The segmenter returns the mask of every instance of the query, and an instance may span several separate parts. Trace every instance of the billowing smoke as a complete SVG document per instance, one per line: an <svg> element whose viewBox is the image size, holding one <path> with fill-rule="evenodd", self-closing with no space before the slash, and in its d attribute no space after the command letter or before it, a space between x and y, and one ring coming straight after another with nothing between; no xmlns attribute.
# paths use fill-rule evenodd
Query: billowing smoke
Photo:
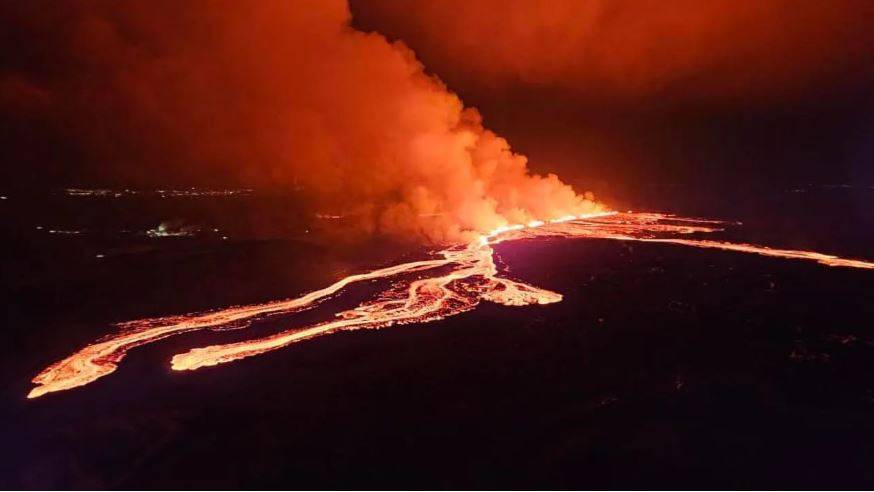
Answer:
<svg viewBox="0 0 874 492"><path fill-rule="evenodd" d="M404 38L436 72L460 86L500 89L517 84L570 91L588 105L626 103L635 104L649 98L707 104L737 103L738 99L778 100L795 97L820 85L852 81L861 85L873 79L874 39L871 35L874 4L867 0L797 1L787 0L474 0L351 0L363 25L383 25L388 36Z"/></svg>
<svg viewBox="0 0 874 492"><path fill-rule="evenodd" d="M248 185L299 187L323 208L355 216L370 230L411 235L437 242L456 241L497 226L595 210L592 197L579 195L555 176L530 175L524 156L513 153L505 140L484 128L477 110L467 107L435 77L426 74L413 52L400 42L390 43L382 35L352 30L346 0L172 1L154 0L132 2L100 1L68 3L28 2L5 3L2 9L7 40L21 46L21 54L7 53L0 79L0 110L6 120L38 119L64 144L85 154L98 174L121 175L143 180L153 176L229 176Z"/></svg>

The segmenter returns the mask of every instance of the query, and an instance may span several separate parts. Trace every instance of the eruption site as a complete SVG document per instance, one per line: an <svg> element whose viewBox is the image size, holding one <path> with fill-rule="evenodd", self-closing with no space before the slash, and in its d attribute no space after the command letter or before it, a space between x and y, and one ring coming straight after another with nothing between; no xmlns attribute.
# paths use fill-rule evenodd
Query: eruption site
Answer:
<svg viewBox="0 0 874 492"><path fill-rule="evenodd" d="M512 151L507 141L485 127L479 114L428 72L404 43L354 29L346 0L187 0L49 2L0 2L0 30L11 50L0 73L0 111L7 134L26 142L8 146L25 149L13 159L39 176L63 180L75 162L77 180L130 183L150 190L162 183L193 182L293 190L327 218L354 217L357 222L344 230L357 239L368 233L391 234L440 247L429 259L358 273L293 299L187 315L140 320L119 324L119 332L92 343L36 375L29 398L83 386L113 372L131 349L186 332L244 327L255 321L312 308L366 280L393 280L391 288L318 324L294 326L258 339L191 349L172 358L173 370L193 370L246 358L337 331L427 322L473 310L482 300L512 306L558 303L562 295L504 277L495 264L495 243L543 237L659 242L814 261L827 265L871 269L874 263L818 253L699 239L698 235L717 232L725 223L655 214L611 212L590 193L579 193L556 176L531 173L526 157ZM781 0L719 16L728 0L698 13L703 2L680 2L669 8L630 9L607 2L529 3L527 8L505 8L503 2L482 2L486 15L458 15L472 2L432 2L415 14L436 22L422 42L438 61L443 53L462 52L461 58L486 72L498 88L515 79L566 88L618 87L619 96L661 90L676 80L697 80L712 51L700 47L709 39L738 39L717 60L721 82L757 44L774 45L783 53L784 37L771 35L772 16L782 20L784 12L816 19L825 7L801 9ZM827 49L800 53L797 72L758 62L717 92L731 95L756 72L786 74L788 78L811 79L808 68L834 58ZM815 29L811 33L857 52L855 27L843 34ZM750 18L765 19L764 41L745 43ZM656 51L646 43L676 32L686 33ZM475 29L465 24L476 17L495 20L493 28ZM658 13L651 22L638 19L637 13ZM692 50L677 58L677 45ZM588 33L607 40L595 44Z"/></svg>
<svg viewBox="0 0 874 492"><path fill-rule="evenodd" d="M599 210L591 194L579 194L555 176L530 174L526 157L512 152L507 141L484 127L477 109L469 108L436 77L428 74L413 52L401 42L390 42L380 34L354 30L346 0L267 0L245 3L227 0L117 2L98 1L43 5L41 1L0 5L0 30L38 53L10 60L10 70L0 71L0 113L30 135L35 124L72 150L60 167L81 160L83 177L146 184L149 180L246 183L246 187L294 189L316 209L336 211L358 220L349 236L360 237L362 232L394 234L441 244L467 242L480 232L504 225ZM33 58L46 59L52 70L38 70L30 64ZM34 156L23 156L25 166Z"/></svg>
<svg viewBox="0 0 874 492"><path fill-rule="evenodd" d="M208 313L133 321L120 325L121 331L86 347L47 368L32 380L37 386L30 391L28 399L85 385L113 372L130 349L185 332L247 324L266 316L292 313L314 307L320 302L357 282L415 274L412 278L397 280L392 287L353 309L335 313L334 319L307 326L294 326L262 338L234 343L196 348L174 356L171 363L174 370L192 370L225 363L268 352L298 342L343 330L374 329L399 324L425 323L472 310L483 300L510 306L553 303L561 301L563 295L503 277L495 266L493 245L501 242L542 237L608 239L626 241L658 242L750 253L781 258L811 260L829 266L874 269L874 263L807 251L776 249L760 246L679 237L720 231L723 223L710 220L681 218L663 214L602 212L500 227L465 244L454 245L435 254L433 259L406 263L348 276L327 287L293 299L264 304L235 307Z"/></svg>

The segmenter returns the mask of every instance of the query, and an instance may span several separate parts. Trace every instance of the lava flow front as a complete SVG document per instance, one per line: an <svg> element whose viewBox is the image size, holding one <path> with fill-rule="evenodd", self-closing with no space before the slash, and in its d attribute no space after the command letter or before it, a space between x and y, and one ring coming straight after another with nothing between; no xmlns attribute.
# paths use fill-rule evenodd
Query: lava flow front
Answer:
<svg viewBox="0 0 874 492"><path fill-rule="evenodd" d="M208 313L133 321L119 325L121 331L87 346L68 357L48 367L32 380L37 386L30 391L28 398L85 385L113 372L130 349L184 332L242 326L265 316L291 313L312 307L351 284L365 280L399 278L391 288L353 309L337 313L334 319L308 326L292 327L266 337L234 343L196 348L172 357L172 369L191 370L220 364L264 353L304 340L342 330L385 327L394 324L424 323L469 311L485 300L510 306L556 303L563 299L560 294L501 277L495 265L493 245L505 241L537 237L592 238L665 243L750 253L783 258L811 260L830 266L874 269L874 263L807 251L776 249L748 244L689 238L688 235L718 232L724 224L718 221L680 218L663 214L606 212L502 227L467 244L454 246L439 252L433 259L406 263L349 276L325 288L308 293L295 299L231 308Z"/></svg>

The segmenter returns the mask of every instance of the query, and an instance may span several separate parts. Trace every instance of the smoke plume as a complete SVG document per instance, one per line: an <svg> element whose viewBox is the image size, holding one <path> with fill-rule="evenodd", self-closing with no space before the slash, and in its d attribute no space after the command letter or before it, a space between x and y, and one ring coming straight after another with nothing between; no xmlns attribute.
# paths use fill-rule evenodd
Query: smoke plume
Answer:
<svg viewBox="0 0 874 492"><path fill-rule="evenodd" d="M822 86L843 82L863 85L871 82L874 40L870 33L874 12L874 3L866 0L798 1L786 0L549 0L352 0L360 24L384 26L387 35L403 37L435 71L455 85L501 90L512 85L567 90L589 105L627 103L635 105L646 99L681 101L697 104L736 104L738 100L772 101L795 97Z"/></svg>
<svg viewBox="0 0 874 492"><path fill-rule="evenodd" d="M381 34L358 31L350 27L351 16L345 0L173 1L128 2L102 1L55 3L36 1L3 4L5 40L20 47L17 53L5 53L0 76L0 115L13 127L25 121L46 131L50 141L84 154L93 173L147 180L154 176L226 176L249 185L297 187L325 208L359 217L362 225L370 230L415 236L439 243L467 239L472 231L486 231L505 224L586 212L598 208L590 196L579 195L555 176L530 175L524 156L513 153L505 140L484 128L477 110L469 108L436 77L426 74L414 53L401 42L388 42Z"/></svg>

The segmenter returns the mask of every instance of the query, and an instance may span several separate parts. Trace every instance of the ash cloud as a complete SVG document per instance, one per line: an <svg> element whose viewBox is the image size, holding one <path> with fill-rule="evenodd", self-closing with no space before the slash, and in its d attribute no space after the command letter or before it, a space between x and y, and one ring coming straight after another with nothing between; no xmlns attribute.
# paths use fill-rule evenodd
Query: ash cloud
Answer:
<svg viewBox="0 0 874 492"><path fill-rule="evenodd" d="M4 49L0 77L0 115L8 135L39 135L39 142L19 142L17 158L83 164L67 173L141 182L179 178L210 180L227 179L253 186L300 187L318 205L358 217L365 230L402 234L436 242L456 241L500 225L595 210L592 197L578 194L553 175L541 176L529 174L525 157L512 152L505 140L484 128L477 110L468 107L437 78L427 74L413 52L401 42L388 42L382 35L353 30L348 6L341 0L179 1L132 2L93 1L61 4L38 1L0 5L5 43L20 49ZM37 145L64 150L58 156L38 152Z"/></svg>

